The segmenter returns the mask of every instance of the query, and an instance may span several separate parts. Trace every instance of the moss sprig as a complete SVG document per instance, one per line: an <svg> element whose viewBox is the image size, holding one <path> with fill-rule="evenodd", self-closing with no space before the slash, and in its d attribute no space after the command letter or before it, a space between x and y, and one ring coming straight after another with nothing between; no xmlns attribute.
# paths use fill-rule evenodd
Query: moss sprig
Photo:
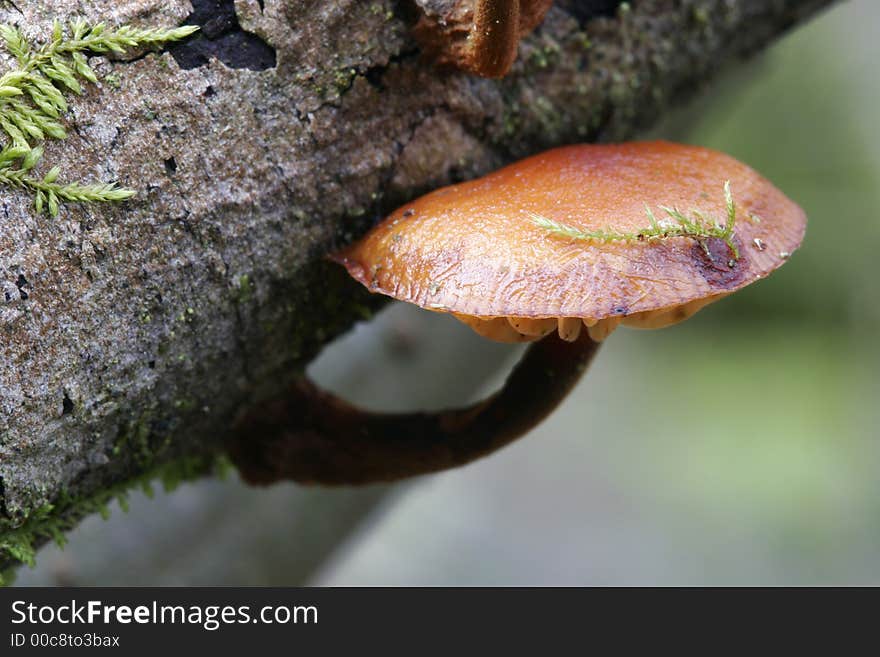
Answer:
<svg viewBox="0 0 880 657"><path fill-rule="evenodd" d="M183 26L169 29L153 28L138 28L126 25L112 29L101 23L91 25L77 18L64 27L60 21L54 21L51 40L39 47L29 42L18 28L7 24L0 25L0 40L7 51L15 57L17 68L0 75L0 134L8 138L0 151L0 183L32 192L37 212L48 211L51 216L57 216L60 201L93 202L119 201L134 196L134 191L118 187L114 184L57 183L60 169L53 167L42 177L35 177L32 172L42 156L42 148L37 145L45 139L63 139L68 135L61 118L68 109L65 93L82 94L82 82L97 83L98 77L87 61L87 54L122 53L134 48L147 48L182 39L197 30L198 26Z"/></svg>
<svg viewBox="0 0 880 657"><path fill-rule="evenodd" d="M0 183L13 187L30 191L35 197L35 207L38 213L47 210L51 216L58 216L60 201L89 202L98 202L119 201L129 198L135 194L134 190L118 187L111 183L102 183L84 184L76 182L64 184L56 182L60 172L58 165L53 167L41 178L30 174L43 155L43 148L38 146L25 152L20 148L13 147L0 150Z"/></svg>
<svg viewBox="0 0 880 657"><path fill-rule="evenodd" d="M178 460L154 467L140 476L115 484L86 498L76 499L62 493L54 504L49 503L30 511L21 523L11 528L0 522L0 587L9 584L14 567L21 563L33 568L36 563L36 552L45 540L52 540L62 549L67 542L65 533L75 526L80 519L96 512L106 521L110 516L110 504L115 500L122 511L127 512L130 490L139 489L152 498L154 480L158 480L165 492L171 492L182 483L207 474L214 474L222 479L232 467L223 455L210 454L202 456L183 457Z"/></svg>
<svg viewBox="0 0 880 657"><path fill-rule="evenodd" d="M735 241L736 206L731 193L730 182L726 180L724 187L727 219L722 223L707 217L700 210L691 210L692 217L687 216L675 207L658 206L668 216L658 221L650 207L646 204L645 209L650 225L633 232L614 231L609 228L587 231L554 221L535 213L528 213L535 224L552 233L577 240L593 241L606 243L616 241L635 242L656 241L679 237L691 238L697 241L709 255L707 240L713 237L722 240L727 246L737 261L741 257Z"/></svg>

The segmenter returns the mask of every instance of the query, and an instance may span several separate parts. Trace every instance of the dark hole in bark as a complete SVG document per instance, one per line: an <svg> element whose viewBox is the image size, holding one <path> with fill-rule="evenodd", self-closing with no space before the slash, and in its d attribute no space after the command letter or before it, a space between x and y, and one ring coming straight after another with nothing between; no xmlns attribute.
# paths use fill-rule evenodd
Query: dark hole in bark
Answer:
<svg viewBox="0 0 880 657"><path fill-rule="evenodd" d="M62 415L72 414L74 410L74 405L72 401L66 393L64 394L62 405Z"/></svg>
<svg viewBox="0 0 880 657"><path fill-rule="evenodd" d="M29 297L28 293L22 288L29 285L28 281L23 274L19 274L17 279L16 284L19 290L21 300L27 300Z"/></svg>
<svg viewBox="0 0 880 657"><path fill-rule="evenodd" d="M393 4L393 10L394 14L408 25L412 26L417 22L422 14L422 10L414 0L397 0Z"/></svg>
<svg viewBox="0 0 880 657"><path fill-rule="evenodd" d="M191 69L206 65L213 56L231 68L258 70L266 70L276 66L276 51L258 36L243 30L239 24L233 0L192 0L193 11L184 23L191 25L198 25L202 28L191 37L180 43L172 45L168 49L181 68Z"/></svg>
<svg viewBox="0 0 880 657"><path fill-rule="evenodd" d="M169 175L173 175L177 171L177 166L176 161L174 157L169 158L164 160L164 164L166 171Z"/></svg>
<svg viewBox="0 0 880 657"><path fill-rule="evenodd" d="M385 66L375 66L367 69L364 76L369 84L376 89L383 90L385 86L382 80L383 75L385 71Z"/></svg>

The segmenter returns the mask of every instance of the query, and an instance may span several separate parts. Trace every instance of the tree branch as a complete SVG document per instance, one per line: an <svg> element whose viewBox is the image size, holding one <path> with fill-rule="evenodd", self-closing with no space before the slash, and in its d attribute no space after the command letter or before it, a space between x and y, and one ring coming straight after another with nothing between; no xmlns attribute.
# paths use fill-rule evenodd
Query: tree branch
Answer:
<svg viewBox="0 0 880 657"><path fill-rule="evenodd" d="M93 61L103 81L72 101L66 141L46 144L46 159L61 166L69 180L99 178L138 190L137 198L115 208L66 204L56 219L35 213L27 193L6 192L0 221L0 545L0 565L16 561L10 540L40 542L52 527L62 530L132 479L168 469L187 476L208 468L236 414L288 385L321 347L377 303L322 256L362 234L374 220L409 198L446 183L482 174L511 160L563 142L628 139L699 88L723 65L758 49L832 0L641 0L608 13L610 2L557 2L540 28L524 39L510 74L500 81L438 71L420 57L410 28L421 12L441 14L449 0L395 2L243 0L223 29L203 29L199 48L138 57L130 61ZM82 17L90 20L168 27L183 22L190 10L186 1L124 0ZM50 34L52 18L71 16L83 4L73 0L43 0L0 9L0 21L17 23L32 39ZM235 61L202 63L206 54L237 53ZM239 42L257 54L242 57Z"/></svg>

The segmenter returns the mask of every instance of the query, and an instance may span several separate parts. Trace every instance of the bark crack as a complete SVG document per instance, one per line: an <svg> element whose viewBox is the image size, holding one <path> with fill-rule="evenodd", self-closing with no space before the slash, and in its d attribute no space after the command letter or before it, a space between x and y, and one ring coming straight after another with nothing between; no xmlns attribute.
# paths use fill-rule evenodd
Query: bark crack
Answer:
<svg viewBox="0 0 880 657"><path fill-rule="evenodd" d="M267 70L276 67L276 50L259 36L243 29L239 23L234 0L192 0L193 11L187 18L184 24L191 25L199 25L201 30L184 41L167 48L182 69L193 69L207 65L212 57L218 59L230 68L257 71Z"/></svg>

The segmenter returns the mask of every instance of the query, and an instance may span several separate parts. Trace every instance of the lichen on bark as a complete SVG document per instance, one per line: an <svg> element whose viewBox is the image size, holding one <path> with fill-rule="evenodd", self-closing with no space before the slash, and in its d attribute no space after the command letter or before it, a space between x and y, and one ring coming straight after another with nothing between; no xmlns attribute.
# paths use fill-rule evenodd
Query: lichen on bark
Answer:
<svg viewBox="0 0 880 657"><path fill-rule="evenodd" d="M510 75L497 82L436 70L421 58L409 29L420 11L442 11L443 1L236 0L237 24L275 51L273 68L232 68L217 59L184 70L170 53L140 55L128 60L92 58L102 82L74 100L66 120L70 138L46 145L47 159L63 163L71 178L115 180L139 194L120 207L64 206L56 219L35 213L26 193L5 196L0 224L0 543L40 513L52 524L63 510L65 527L92 508L91 503L60 505L61 500L90 500L169 463L211 459L221 448L224 431L238 411L286 386L325 343L369 312L375 301L324 260L324 254L358 237L373 221L398 204L433 187L482 174L513 159L565 142L627 139L701 86L725 63L756 50L831 0L639 0L609 13L607 3L557 2L542 26L524 40ZM0 8L0 21L16 24L31 38L47 32L54 18L82 17L94 23L176 26L195 13L187 0L123 0L119 1L39 0ZM0 567L16 559L7 549Z"/></svg>

